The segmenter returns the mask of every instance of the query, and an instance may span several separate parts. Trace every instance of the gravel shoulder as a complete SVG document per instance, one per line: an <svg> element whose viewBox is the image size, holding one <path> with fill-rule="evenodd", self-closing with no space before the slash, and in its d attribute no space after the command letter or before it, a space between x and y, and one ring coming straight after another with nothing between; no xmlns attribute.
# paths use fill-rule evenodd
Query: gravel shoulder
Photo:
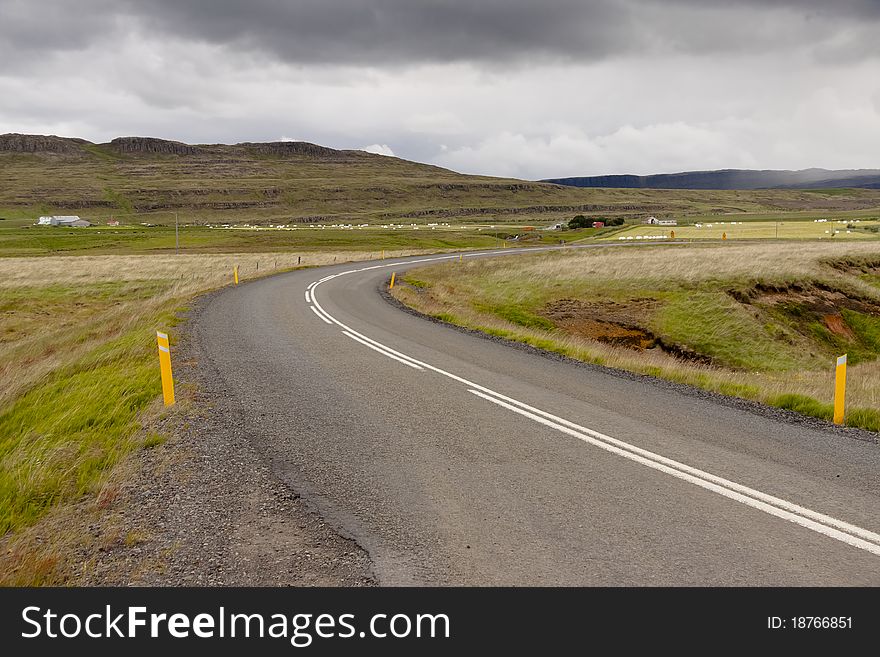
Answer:
<svg viewBox="0 0 880 657"><path fill-rule="evenodd" d="M254 446L240 419L242 413L235 399L222 388L199 347L197 315L216 293L197 299L174 334L182 338L172 346L179 403L150 429L168 438L164 443L138 453L122 469L124 474L113 487L111 509L92 530L95 535L117 537L111 541L99 541L98 555L81 555L88 565L78 584L89 585L228 586L368 586L376 584L368 554L355 542L339 534L271 472L271 467Z"/></svg>

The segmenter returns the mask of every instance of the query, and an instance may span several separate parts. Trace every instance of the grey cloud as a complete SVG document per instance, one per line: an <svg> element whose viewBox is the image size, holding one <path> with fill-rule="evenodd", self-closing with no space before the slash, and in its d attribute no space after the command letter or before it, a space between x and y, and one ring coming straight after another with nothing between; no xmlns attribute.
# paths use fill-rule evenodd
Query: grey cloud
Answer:
<svg viewBox="0 0 880 657"><path fill-rule="evenodd" d="M96 42L106 38L108 47L112 47L112 37L118 30L116 5L110 0L86 0L82 3L51 1L40 4L23 0L0 0L0 76L13 62L37 60L53 53L84 49Z"/></svg>
<svg viewBox="0 0 880 657"><path fill-rule="evenodd" d="M632 27L632 10L626 5L607 0L596 0L586 3L575 0L558 0L549 3L496 0L473 2L434 0L419 2L392 0L305 0L283 3L268 1L247 2L199 0L184 3L160 0L143 19L159 30L216 43L234 43L240 47L267 51L287 61L338 64L375 64L461 60L502 60L516 56L569 54L594 58L619 47Z"/></svg>
<svg viewBox="0 0 880 657"><path fill-rule="evenodd" d="M10 58L22 50L69 50L104 41L112 49L114 36L134 30L143 35L219 44L241 51L258 52L291 63L394 66L432 62L471 61L498 64L519 63L530 58L558 58L580 61L596 60L616 55L670 51L688 53L734 52L753 53L831 41L855 27L880 41L880 3L876 0L734 0L725 3L702 0L301 0L154 0L150 2L91 0L41 2L41 12L31 2L0 0L0 50ZM850 45L856 50L872 40L859 38ZM846 51L847 43L835 46L838 56Z"/></svg>

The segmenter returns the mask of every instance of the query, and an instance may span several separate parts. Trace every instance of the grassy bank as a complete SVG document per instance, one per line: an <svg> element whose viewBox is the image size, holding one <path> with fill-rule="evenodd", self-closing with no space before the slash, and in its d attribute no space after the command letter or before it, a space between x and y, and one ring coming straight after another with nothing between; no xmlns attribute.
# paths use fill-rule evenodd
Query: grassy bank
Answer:
<svg viewBox="0 0 880 657"><path fill-rule="evenodd" d="M411 271L394 290L400 300L429 315L594 363L652 375L829 419L833 397L834 358L841 353L849 353L847 424L880 431L880 244L804 243L796 246L782 244L625 248L552 254L434 266Z"/></svg>
<svg viewBox="0 0 880 657"><path fill-rule="evenodd" d="M189 255L179 256L97 256L0 259L0 451L0 584L47 584L68 582L73 569L85 567L69 554L94 538L87 529L85 507L93 516L108 512L112 505L112 478L128 457L165 439L150 428L163 416L155 338L156 329L173 329L177 313L197 294L231 283L232 264L238 264L243 280L281 269L374 257L372 252L347 251L343 253Z"/></svg>

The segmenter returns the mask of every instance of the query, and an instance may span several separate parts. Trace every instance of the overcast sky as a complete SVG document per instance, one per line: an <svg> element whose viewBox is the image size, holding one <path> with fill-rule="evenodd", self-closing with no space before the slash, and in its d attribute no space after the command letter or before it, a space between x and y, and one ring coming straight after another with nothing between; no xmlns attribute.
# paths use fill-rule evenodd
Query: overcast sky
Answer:
<svg viewBox="0 0 880 657"><path fill-rule="evenodd" d="M880 0L247 0L0 0L0 132L49 133L101 141L124 135L145 135L202 143L298 139L340 148L365 148L467 172L530 178L722 168L880 167Z"/></svg>

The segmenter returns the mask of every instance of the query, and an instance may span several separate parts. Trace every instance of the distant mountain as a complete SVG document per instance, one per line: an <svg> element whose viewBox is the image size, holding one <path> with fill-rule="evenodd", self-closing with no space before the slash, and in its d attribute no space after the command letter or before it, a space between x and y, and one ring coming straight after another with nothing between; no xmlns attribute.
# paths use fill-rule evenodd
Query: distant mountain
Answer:
<svg viewBox="0 0 880 657"><path fill-rule="evenodd" d="M699 171L641 176L631 175L612 175L547 179L542 181L568 186L581 187L675 189L732 190L781 189L854 188L880 189L880 169L831 170L812 168L798 171L784 170L752 170L730 169L710 171Z"/></svg>

